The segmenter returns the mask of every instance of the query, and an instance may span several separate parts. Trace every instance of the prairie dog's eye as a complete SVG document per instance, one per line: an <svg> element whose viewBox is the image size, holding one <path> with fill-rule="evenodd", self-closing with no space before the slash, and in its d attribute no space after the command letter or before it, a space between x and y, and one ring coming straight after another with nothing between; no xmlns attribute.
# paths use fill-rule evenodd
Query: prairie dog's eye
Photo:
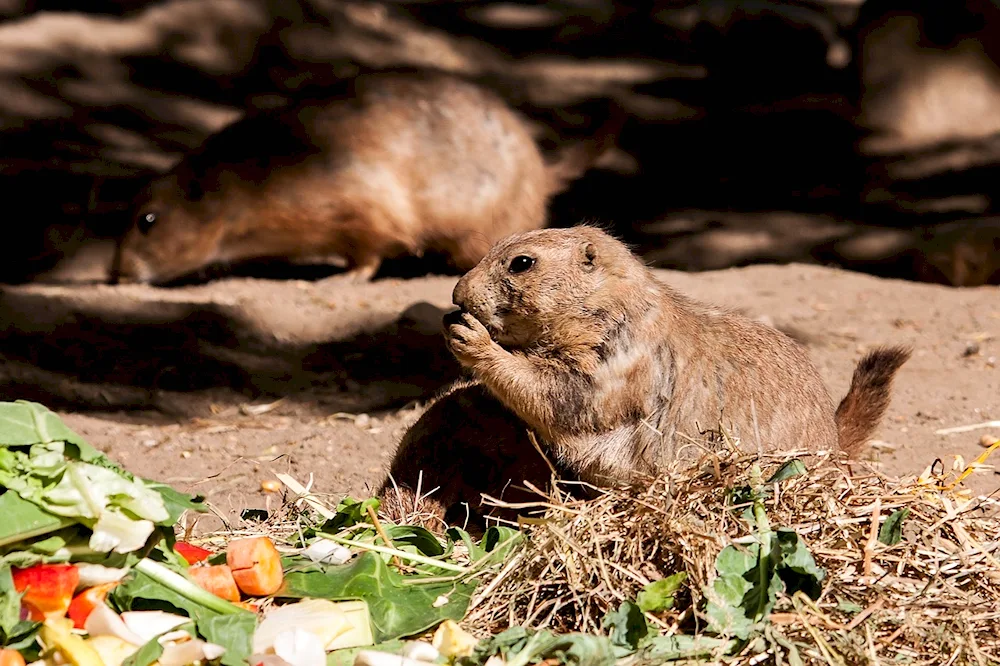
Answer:
<svg viewBox="0 0 1000 666"><path fill-rule="evenodd" d="M519 255L512 259L509 266L508 271L513 274L522 273L530 269L535 263L535 259L525 255Z"/></svg>
<svg viewBox="0 0 1000 666"><path fill-rule="evenodd" d="M139 231L144 234L148 233L155 223L157 219L156 213L148 212L139 217L137 224Z"/></svg>

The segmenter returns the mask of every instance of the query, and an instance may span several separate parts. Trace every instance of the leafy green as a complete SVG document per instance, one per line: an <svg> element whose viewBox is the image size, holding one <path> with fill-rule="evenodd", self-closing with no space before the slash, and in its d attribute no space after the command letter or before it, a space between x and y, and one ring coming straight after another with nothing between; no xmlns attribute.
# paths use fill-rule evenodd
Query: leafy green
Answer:
<svg viewBox="0 0 1000 666"><path fill-rule="evenodd" d="M800 589L814 599L819 597L825 572L817 566L809 550L794 531L785 529L772 530L766 516L762 499L754 488L755 498L751 507L756 526L756 541L743 548L732 545L722 550L716 560L717 577L705 594L709 599L705 614L710 618L710 631L747 640L758 623L766 619L776 603L778 593L784 591L791 594Z"/></svg>
<svg viewBox="0 0 1000 666"><path fill-rule="evenodd" d="M882 543L891 546L898 544L902 538L902 524L910 512L910 508L904 508L895 511L887 518L879 530L878 539Z"/></svg>
<svg viewBox="0 0 1000 666"><path fill-rule="evenodd" d="M321 531L334 533L357 524L367 522L369 518L367 511L370 506L376 512L380 505L378 498L371 498L361 501L346 496L338 505L335 516L322 525Z"/></svg>
<svg viewBox="0 0 1000 666"><path fill-rule="evenodd" d="M523 543L524 537L523 533L518 530L502 526L494 526L487 529L478 545L465 530L455 527L450 528L447 532L449 539L456 542L461 541L466 546L470 559L475 563L482 565L505 561L515 547Z"/></svg>
<svg viewBox="0 0 1000 666"><path fill-rule="evenodd" d="M14 492L5 492L0 495L0 515L4 516L4 520L0 524L0 548L15 543L54 532L72 523L69 519L57 516L22 498Z"/></svg>
<svg viewBox="0 0 1000 666"><path fill-rule="evenodd" d="M21 595L15 589L9 565L0 564L0 647L5 647L13 649L21 649L32 643L40 623L20 620L20 603Z"/></svg>
<svg viewBox="0 0 1000 666"><path fill-rule="evenodd" d="M640 647L648 637L649 629L644 615L637 605L626 600L615 610L609 611L602 620L602 628L607 631L616 657L621 657L630 654Z"/></svg>
<svg viewBox="0 0 1000 666"><path fill-rule="evenodd" d="M195 601L156 580L142 571L134 571L108 595L108 600L120 612L131 610L161 610L188 616L194 621L198 634L207 641L220 645L227 650L220 661L228 666L243 666L251 653L251 639L256 626L256 615L233 605L231 613L221 613Z"/></svg>
<svg viewBox="0 0 1000 666"><path fill-rule="evenodd" d="M738 645L738 641L704 636L673 635L653 637L637 654L637 663L647 663L656 664L671 661L730 654Z"/></svg>
<svg viewBox="0 0 1000 666"><path fill-rule="evenodd" d="M365 552L350 563L339 565L316 564L303 558L292 558L286 562L286 571L291 566L294 570L285 575L285 584L277 596L285 598L323 598L333 600L363 599L369 604L375 641L380 642L418 634L431 628L445 619L462 620L477 583L456 581L438 582L422 582L418 576L403 576L392 570L376 552ZM447 603L434 605L441 596L447 598Z"/></svg>
<svg viewBox="0 0 1000 666"><path fill-rule="evenodd" d="M687 578L687 573L683 571L653 582L644 587L637 596L636 600L640 609L645 612L660 612L672 608L674 604L674 596Z"/></svg>
<svg viewBox="0 0 1000 666"><path fill-rule="evenodd" d="M782 464L776 472L772 476L768 478L767 483L771 484L786 480L795 476L801 475L806 473L805 465L799 459L793 459Z"/></svg>
<svg viewBox="0 0 1000 666"><path fill-rule="evenodd" d="M135 652L123 661L122 666L149 666L160 658L163 652L163 647L156 637L148 641Z"/></svg>
<svg viewBox="0 0 1000 666"><path fill-rule="evenodd" d="M490 656L499 654L504 660L507 666L525 666L544 660L553 659L558 663L570 666L610 666L615 663L616 657L610 640L601 636L578 633L556 635L544 630L535 632L521 627L512 627L504 632L480 642L472 656L459 659L457 663L461 666L482 666Z"/></svg>
<svg viewBox="0 0 1000 666"><path fill-rule="evenodd" d="M198 498L190 498L164 485L138 479L113 463L63 424L59 417L42 405L24 401L0 403L0 488L7 488L0 495L0 515L11 517L0 528L0 546L16 544L56 531L76 522L90 530L89 546L91 551L125 553L136 551L144 547L158 526L172 526L184 509L202 510Z"/></svg>
<svg viewBox="0 0 1000 666"><path fill-rule="evenodd" d="M401 654L405 645L405 641L399 640L391 640L371 646L364 646L334 650L327 655L327 666L353 666L358 652L365 650L388 653L397 655Z"/></svg>

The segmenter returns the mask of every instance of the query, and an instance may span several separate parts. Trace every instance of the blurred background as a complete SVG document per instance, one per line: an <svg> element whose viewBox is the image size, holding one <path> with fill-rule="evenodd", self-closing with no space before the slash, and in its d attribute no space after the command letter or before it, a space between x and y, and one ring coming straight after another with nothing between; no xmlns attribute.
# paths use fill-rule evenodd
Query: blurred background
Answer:
<svg viewBox="0 0 1000 666"><path fill-rule="evenodd" d="M7 236L0 250L0 282L101 280L110 247L131 221L131 203L140 188L227 125L251 114L334 93L359 73L382 70L435 70L453 73L495 90L512 106L539 123L539 139L546 151L594 132L612 103L628 115L614 150L551 204L551 223L564 226L585 219L609 224L657 266L696 271L765 262L823 263L885 276L963 286L1000 282L1000 227L994 203L1000 157L1000 8L989 0L812 0L808 1L720 0L621 3L587 0L528 2L277 0L3 0L0 4L0 193Z"/></svg>

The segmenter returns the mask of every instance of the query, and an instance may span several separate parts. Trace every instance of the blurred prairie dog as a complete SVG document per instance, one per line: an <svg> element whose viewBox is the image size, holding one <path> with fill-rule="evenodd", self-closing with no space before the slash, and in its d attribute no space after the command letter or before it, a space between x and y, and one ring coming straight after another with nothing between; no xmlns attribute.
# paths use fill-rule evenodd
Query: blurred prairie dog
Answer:
<svg viewBox="0 0 1000 666"><path fill-rule="evenodd" d="M545 226L548 200L586 170L603 153L611 130L563 149L552 164L545 161L524 120L492 92L450 76L384 73L357 77L353 96L241 120L214 136L170 172L152 182L135 204L135 221L121 241L112 273L122 282L167 282L217 263L228 264L255 258L301 259L320 256L342 256L353 279L364 282L376 273L383 259L404 254L443 253L460 272L473 267L496 240L511 233Z"/></svg>
<svg viewBox="0 0 1000 666"><path fill-rule="evenodd" d="M839 450L856 453L875 431L889 403L892 378L911 353L902 347L881 348L866 355L858 364L849 390L837 409L804 349L778 330L728 310L698 303L668 288L623 244L595 227L530 231L502 239L456 286L453 299L462 311L446 316L446 338L454 355L498 401L539 434L558 463L590 482L631 482L640 475L655 474L687 451L697 456L706 431L722 426L749 450Z"/></svg>

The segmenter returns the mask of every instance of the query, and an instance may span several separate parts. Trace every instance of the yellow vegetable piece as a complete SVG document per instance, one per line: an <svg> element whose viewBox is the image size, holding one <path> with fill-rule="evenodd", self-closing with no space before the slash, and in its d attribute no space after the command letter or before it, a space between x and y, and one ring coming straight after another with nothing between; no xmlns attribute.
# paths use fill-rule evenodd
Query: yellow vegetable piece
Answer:
<svg viewBox="0 0 1000 666"><path fill-rule="evenodd" d="M448 658L471 656L479 640L464 630L455 622L451 620L445 620L437 629L432 640L433 647L437 649L440 654Z"/></svg>
<svg viewBox="0 0 1000 666"><path fill-rule="evenodd" d="M72 621L65 618L57 620L50 620L45 622L40 629L39 636L46 648L52 648L58 650L67 661L74 666L106 666L97 651L80 637L71 633Z"/></svg>
<svg viewBox="0 0 1000 666"><path fill-rule="evenodd" d="M105 666L121 666L124 660L136 652L138 648L116 636L110 635L102 635L88 638L85 642L97 652Z"/></svg>

